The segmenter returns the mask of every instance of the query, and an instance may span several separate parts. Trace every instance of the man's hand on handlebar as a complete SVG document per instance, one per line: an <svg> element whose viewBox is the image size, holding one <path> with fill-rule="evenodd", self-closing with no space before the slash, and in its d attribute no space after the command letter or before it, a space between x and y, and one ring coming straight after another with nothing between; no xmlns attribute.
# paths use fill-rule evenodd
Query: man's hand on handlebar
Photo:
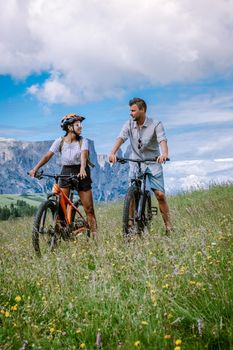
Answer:
<svg viewBox="0 0 233 350"><path fill-rule="evenodd" d="M156 160L157 163L166 163L167 160L169 160L168 156L165 154L161 154L163 155L158 156Z"/></svg>

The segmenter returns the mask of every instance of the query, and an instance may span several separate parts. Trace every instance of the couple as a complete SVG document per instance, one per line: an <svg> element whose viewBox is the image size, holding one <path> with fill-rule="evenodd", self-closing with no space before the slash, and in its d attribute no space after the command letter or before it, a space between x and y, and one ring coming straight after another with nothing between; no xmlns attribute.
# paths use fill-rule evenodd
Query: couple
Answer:
<svg viewBox="0 0 233 350"><path fill-rule="evenodd" d="M168 149L166 137L161 122L156 121L146 116L147 105L143 99L135 98L129 101L130 113L132 120L127 121L124 125L109 156L109 161L113 163L117 162L116 152L125 141L129 138L131 143L133 158L149 158L158 157L157 162L144 166L149 168L150 172L149 179L150 186L154 193L158 201L160 210L165 224L167 233L172 230L170 219L169 210L165 196L162 167L161 163L165 162L168 156ZM50 149L42 158L34 168L29 172L30 176L34 177L36 172L45 164L48 162L55 153L61 152L62 174L66 175L77 174L80 179L78 186L78 193L83 205L92 234L95 238L97 227L91 188L91 183L90 170L88 164L88 143L86 139L81 137L82 122L85 118L75 114L69 114L62 118L61 127L66 133L64 138L59 138L55 140ZM60 179L60 185L65 194L69 196L69 189L64 182ZM133 168L130 172L130 177L133 177Z"/></svg>

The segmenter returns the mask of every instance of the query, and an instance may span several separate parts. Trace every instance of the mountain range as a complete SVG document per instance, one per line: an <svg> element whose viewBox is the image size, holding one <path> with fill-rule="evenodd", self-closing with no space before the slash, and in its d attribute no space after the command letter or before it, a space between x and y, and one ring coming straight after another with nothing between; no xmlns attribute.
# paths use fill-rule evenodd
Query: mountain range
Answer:
<svg viewBox="0 0 233 350"><path fill-rule="evenodd" d="M38 180L27 175L27 172L35 166L40 159L49 149L54 140L31 142L17 141L13 139L0 139L0 194L42 193L50 191L52 186L53 180L49 179ZM95 201L107 201L116 199L122 197L126 192L128 183L127 179L128 169L128 165L115 164L113 167L108 163L106 155L97 155L93 140L88 140L91 161L94 163L95 167L91 169L91 175L93 183L93 193ZM43 168L44 172L53 173L60 173L61 166L59 156L54 156Z"/></svg>
<svg viewBox="0 0 233 350"><path fill-rule="evenodd" d="M44 193L51 190L52 186L53 180L38 180L28 176L27 172L35 166L40 159L49 149L53 141L39 141L35 142L17 141L13 139L6 139L0 138L0 194ZM233 158L214 159L180 160L175 160L172 154L171 162L167 162L164 166L165 187L167 194L172 194L183 191L187 191L202 188L208 188L209 185L223 183L233 183ZM128 185L128 164L123 165L118 163L113 166L109 164L107 155L97 155L93 140L88 140L89 144L90 157L95 166L91 171L93 184L93 195L95 201L108 201L121 198L125 195ZM55 173L60 173L60 156L54 156L43 168L44 172ZM124 156L128 156L130 151L128 146ZM120 151L119 156L123 155Z"/></svg>

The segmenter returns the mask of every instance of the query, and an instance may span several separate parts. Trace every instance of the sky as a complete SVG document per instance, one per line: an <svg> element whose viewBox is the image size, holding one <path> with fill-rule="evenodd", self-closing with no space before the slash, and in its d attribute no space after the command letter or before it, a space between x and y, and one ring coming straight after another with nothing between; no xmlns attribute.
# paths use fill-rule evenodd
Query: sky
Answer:
<svg viewBox="0 0 233 350"><path fill-rule="evenodd" d="M162 121L166 131L171 159L176 163L188 161L204 161L203 166L207 169L208 161L221 160L214 163L216 168L222 169L221 159L225 159L231 170L233 163L233 0L146 0L142 1L134 0L10 0L6 1L0 0L1 19L0 24L0 138L13 138L17 140L30 141L51 140L61 135L60 122L62 116L68 113L83 114L87 118L83 124L83 135L94 140L97 154L108 154L123 124L129 117L128 100L133 97L140 97L146 100L148 107L148 116Z"/></svg>

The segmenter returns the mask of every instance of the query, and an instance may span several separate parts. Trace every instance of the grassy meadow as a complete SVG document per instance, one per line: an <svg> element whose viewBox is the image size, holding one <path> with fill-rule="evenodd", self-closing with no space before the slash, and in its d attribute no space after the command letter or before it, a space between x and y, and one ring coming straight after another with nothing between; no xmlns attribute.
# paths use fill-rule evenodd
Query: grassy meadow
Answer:
<svg viewBox="0 0 233 350"><path fill-rule="evenodd" d="M233 272L232 250L233 212L233 186L226 185L168 198L175 231L169 238L165 235L161 215L155 216L150 233L141 238L137 237L127 244L121 237L122 202L105 204L96 206L99 236L97 241L87 242L84 236L80 236L75 242L63 242L55 252L39 259L34 254L31 243L32 218L0 222L0 349L43 349L96 349L102 345L102 349L110 350L153 349L171 350L216 349L228 350L233 349Z"/></svg>

